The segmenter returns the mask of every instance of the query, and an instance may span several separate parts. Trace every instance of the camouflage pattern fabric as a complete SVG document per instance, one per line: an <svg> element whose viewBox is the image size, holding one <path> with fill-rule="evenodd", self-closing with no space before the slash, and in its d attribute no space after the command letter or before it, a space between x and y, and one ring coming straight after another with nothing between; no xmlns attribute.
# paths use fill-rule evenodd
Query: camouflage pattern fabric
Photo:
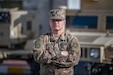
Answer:
<svg viewBox="0 0 113 75"><path fill-rule="evenodd" d="M34 43L33 51L33 55L36 62L40 63L40 75L73 75L73 67L78 64L80 57L80 45L76 37L71 36L69 33L65 33L63 34L59 37L55 37L54 35L50 34L43 35L38 38ZM63 56L61 55L61 51L66 51L64 50L68 51L69 55L67 56Z"/></svg>
<svg viewBox="0 0 113 75"><path fill-rule="evenodd" d="M50 10L50 16L49 14L50 17L48 18L53 19L63 19L61 20L66 19L66 11L61 9L53 9L55 10Z"/></svg>

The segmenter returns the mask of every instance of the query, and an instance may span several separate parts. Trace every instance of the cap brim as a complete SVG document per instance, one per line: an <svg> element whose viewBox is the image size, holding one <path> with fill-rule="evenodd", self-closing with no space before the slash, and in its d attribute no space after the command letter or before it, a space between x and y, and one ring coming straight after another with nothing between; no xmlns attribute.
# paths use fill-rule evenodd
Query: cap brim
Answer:
<svg viewBox="0 0 113 75"><path fill-rule="evenodd" d="M50 18L50 20L54 19L55 20L65 20L65 18Z"/></svg>

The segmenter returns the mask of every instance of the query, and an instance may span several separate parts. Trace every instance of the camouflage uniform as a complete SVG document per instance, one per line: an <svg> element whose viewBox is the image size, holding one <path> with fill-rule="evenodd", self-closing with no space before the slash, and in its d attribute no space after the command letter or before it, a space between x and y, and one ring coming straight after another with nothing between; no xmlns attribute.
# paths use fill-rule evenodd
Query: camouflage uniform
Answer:
<svg viewBox="0 0 113 75"><path fill-rule="evenodd" d="M36 62L40 63L40 75L73 75L73 67L78 64L80 57L80 45L76 37L74 37L67 32L62 33L60 36L55 37L55 35L50 33L48 34L42 35L34 42L33 53L34 58ZM65 11L63 10L51 10L50 13L50 19L65 19ZM67 51L68 53L68 55L66 56L61 55L61 51Z"/></svg>
<svg viewBox="0 0 113 75"><path fill-rule="evenodd" d="M40 75L73 75L73 66L78 64L78 62L80 58L80 45L76 37L74 37L69 34L65 33L66 34L63 34L59 37L54 37L54 35L50 34L43 35L41 36L34 42L33 53L35 61L38 61L36 62L40 63ZM68 56L63 56L61 55L61 51L64 51L62 50L67 50L69 54Z"/></svg>

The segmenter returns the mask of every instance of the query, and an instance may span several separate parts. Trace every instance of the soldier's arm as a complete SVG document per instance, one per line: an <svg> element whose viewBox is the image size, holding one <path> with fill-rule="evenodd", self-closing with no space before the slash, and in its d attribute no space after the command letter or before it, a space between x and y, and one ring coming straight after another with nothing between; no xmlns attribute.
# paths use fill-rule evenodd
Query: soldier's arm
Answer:
<svg viewBox="0 0 113 75"><path fill-rule="evenodd" d="M67 59L72 62L69 64L76 65L77 65L80 59L81 53L80 43L79 43L78 39L74 37L70 43L69 58Z"/></svg>
<svg viewBox="0 0 113 75"><path fill-rule="evenodd" d="M44 40L44 36L42 36L38 38L34 43L33 48L33 52L34 60L39 63L51 63L51 58L55 57L55 53L51 51L50 53L49 51L45 49Z"/></svg>
<svg viewBox="0 0 113 75"><path fill-rule="evenodd" d="M64 57L60 57L57 59L62 60L67 60L65 61L59 61L57 60L53 62L54 64L60 67L70 67L78 64L80 57L81 52L80 47L80 45L77 39L78 38L72 37L74 38L70 41L69 45L68 56ZM61 59L62 58L64 59Z"/></svg>

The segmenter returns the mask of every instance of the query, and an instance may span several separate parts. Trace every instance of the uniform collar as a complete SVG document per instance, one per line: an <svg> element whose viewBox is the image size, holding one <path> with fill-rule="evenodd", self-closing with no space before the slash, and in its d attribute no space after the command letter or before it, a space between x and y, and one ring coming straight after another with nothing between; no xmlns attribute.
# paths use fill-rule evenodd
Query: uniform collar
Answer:
<svg viewBox="0 0 113 75"><path fill-rule="evenodd" d="M51 38L53 41L60 40L65 41L65 36L66 32L64 32L59 36L57 36L53 34L51 34Z"/></svg>

